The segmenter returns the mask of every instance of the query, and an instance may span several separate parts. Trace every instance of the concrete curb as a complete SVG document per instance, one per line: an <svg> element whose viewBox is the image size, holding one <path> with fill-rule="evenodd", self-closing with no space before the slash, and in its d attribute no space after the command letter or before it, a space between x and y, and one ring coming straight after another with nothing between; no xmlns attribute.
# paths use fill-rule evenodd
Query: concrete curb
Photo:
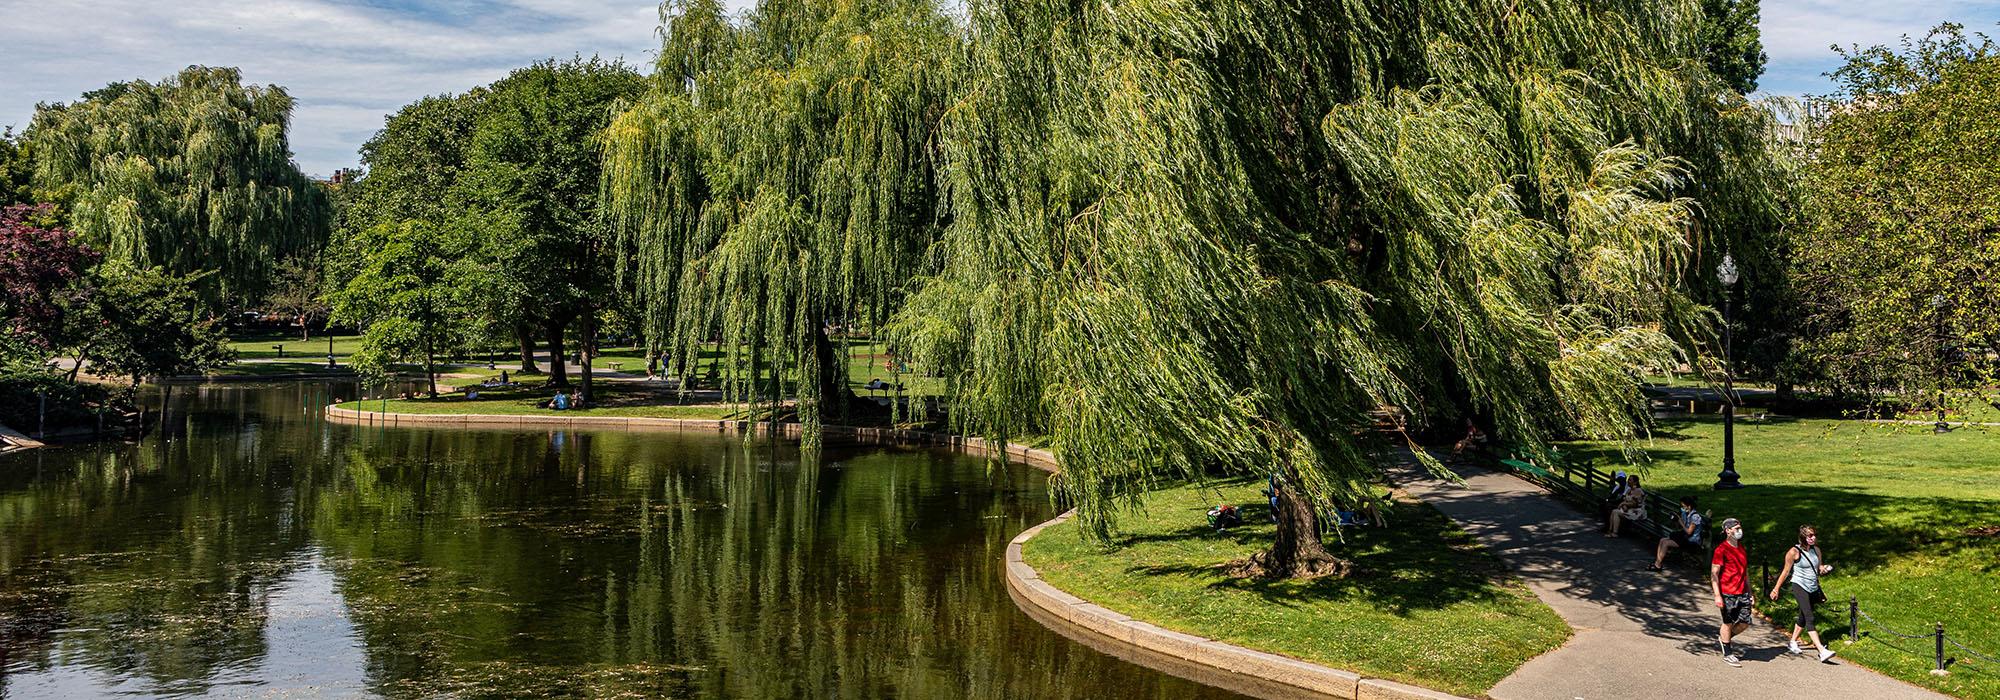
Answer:
<svg viewBox="0 0 2000 700"><path fill-rule="evenodd" d="M1353 700L1466 700L1458 696L1388 680L1367 678L1355 673L1161 628L1089 602L1061 590L1043 580L1022 556L1022 546L1045 528L1072 518L1073 510L1022 532L1007 545L1005 574L1011 595L1031 616L1064 634L1108 653L1190 679L1253 696L1268 698L1320 697ZM1106 646L1129 648L1125 653Z"/></svg>
<svg viewBox="0 0 2000 700"><path fill-rule="evenodd" d="M1113 656L1187 679L1262 698L1338 698L1346 700L1467 700L1457 696L1271 654L1158 627L1089 602L1049 585L1022 557L1022 546L1045 528L1072 518L1074 510L1023 531L1008 544L1005 555L1005 579L1010 596L1024 612L1052 630ZM613 417L397 414L328 407L325 419L342 424L393 427L545 427L591 429L660 430L737 434L747 431L798 438L802 426L737 420ZM985 439L911 430L824 425L824 435L871 443L938 446L980 456L1002 455L1005 459L1054 473L1059 465L1051 452L1011 443L999 449Z"/></svg>
<svg viewBox="0 0 2000 700"><path fill-rule="evenodd" d="M325 419L339 424L389 427L548 428L590 429L602 430L711 432L721 434L775 434L780 437L799 438L803 426L796 423L773 424L766 422L737 420L598 416L454 414L411 414L353 410L339 406L327 406ZM998 450L987 440L918 430L827 425L822 427L824 436L866 443L936 446L979 456L1001 456L1008 460L1053 473L1057 470L1057 459L1048 451L1011 443Z"/></svg>

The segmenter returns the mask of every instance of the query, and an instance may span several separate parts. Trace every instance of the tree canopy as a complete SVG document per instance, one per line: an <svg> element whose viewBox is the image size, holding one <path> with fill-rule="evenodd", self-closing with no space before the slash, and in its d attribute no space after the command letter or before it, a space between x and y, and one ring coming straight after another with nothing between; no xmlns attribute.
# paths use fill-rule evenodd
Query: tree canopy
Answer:
<svg viewBox="0 0 2000 700"><path fill-rule="evenodd" d="M246 298L260 291L274 261L325 238L329 215L325 193L293 164L286 134L294 101L281 87L243 85L238 69L192 66L158 83L141 80L111 84L71 104L41 104L25 136L34 150L36 191L65 207L70 225L108 258L140 267L158 267L174 277L214 270L200 281L209 299Z"/></svg>
<svg viewBox="0 0 2000 700"><path fill-rule="evenodd" d="M2000 128L2000 49L1991 40L1967 38L1959 26L1946 24L1898 51L1880 46L1844 53L1847 62L1832 74L1840 89L1815 101L1810 128L1814 159L1807 182L1809 224L1794 231L1798 285L1806 291L1809 339L1804 351L1832 386L1865 392L1886 389L1915 393L1923 403L1950 403L1992 385L1994 362L1990 357L2000 340L2000 242Z"/></svg>
<svg viewBox="0 0 2000 700"><path fill-rule="evenodd" d="M1767 59L1762 47L1759 27L1760 15L1760 0L1700 0L1704 21L1698 31L1706 66L1740 95L1755 92Z"/></svg>
<svg viewBox="0 0 2000 700"><path fill-rule="evenodd" d="M1684 199L1709 131L1744 136L1721 144L1740 153L1763 149L1769 114L1748 104L1702 64L1700 6L1683 1L1292 3L1240 0L1174 7L1030 2L971 2L971 67L945 119L943 179L950 220L928 275L898 318L898 335L926 365L945 370L960 427L995 437L1046 433L1063 460L1059 488L1100 536L1135 495L1162 481L1276 472L1288 523L1265 565L1271 574L1295 573L1321 559L1307 508L1372 499L1369 413L1392 406L1429 425L1484 424L1533 455L1571 434L1628 440L1647 418L1632 370L1679 360L1683 340L1705 337L1708 317L1683 294L1680 275L1698 251L1697 208L1736 206L1742 194L1708 188L1702 201Z"/></svg>
<svg viewBox="0 0 2000 700"><path fill-rule="evenodd" d="M738 24L727 22L715 0L677 0L663 4L664 42L648 94L613 122L605 146L605 188L620 244L637 253L633 279L647 333L690 367L706 341L719 336L731 358L725 365L727 394L734 400L771 401L795 394L811 441L824 417L846 410L845 367L826 332L830 323L878 327L897 306L906 281L922 269L923 254L941 231L936 146L962 51L962 38L937 5L927 0L890 0L856 3L766 0Z"/></svg>
<svg viewBox="0 0 2000 700"><path fill-rule="evenodd" d="M563 383L563 331L574 324L586 353L594 351L599 313L614 303L613 281L625 260L615 256L609 231L599 210L603 133L618 106L642 90L642 77L622 64L593 58L543 62L516 71L492 85L472 137L464 183L476 213L487 221L486 255L495 261L495 279L509 303L508 311L546 327L556 384ZM591 364L581 364L584 399L591 399Z"/></svg>

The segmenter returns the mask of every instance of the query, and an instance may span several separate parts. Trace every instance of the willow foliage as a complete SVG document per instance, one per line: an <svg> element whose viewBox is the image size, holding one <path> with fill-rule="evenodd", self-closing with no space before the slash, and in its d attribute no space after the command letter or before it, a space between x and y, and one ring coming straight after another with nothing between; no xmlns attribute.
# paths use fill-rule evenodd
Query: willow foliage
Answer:
<svg viewBox="0 0 2000 700"><path fill-rule="evenodd" d="M192 66L159 83L136 81L109 85L72 104L40 105L27 135L36 150L36 188L50 193L68 207L72 227L111 259L182 275L203 271L219 271L206 279L211 297L255 294L271 273L271 266L292 252L326 239L330 213L325 193L293 164L286 134L294 101L280 86L243 86L238 69Z"/></svg>
<svg viewBox="0 0 2000 700"><path fill-rule="evenodd" d="M846 395L845 369L825 331L829 323L876 324L887 318L941 226L936 195L936 134L962 45L956 29L929 0L855 2L769 0L734 24L714 0L677 0L662 7L664 43L650 94L616 118L606 134L604 187L610 218L622 244L638 256L632 285L642 299L648 336L671 351L681 368L691 367L705 342L719 336L726 351L726 390L731 400L772 401L794 392L810 432Z"/></svg>
<svg viewBox="0 0 2000 700"><path fill-rule="evenodd" d="M1647 417L1632 370L1680 360L1682 341L1703 337L1707 316L1679 290L1697 247L1703 209L1767 211L1771 193L1698 190L1712 199L1688 200L1691 173L1762 168L1767 115L1744 102L1702 65L1699 6L1686 0L1220 0L1210 3L975 0L969 4L971 65L943 124L944 190L951 222L935 251L938 264L896 319L896 334L926 365L946 371L959 428L998 437L1047 433L1064 461L1060 488L1100 536L1137 493L1162 481L1276 472L1314 504L1372 499L1362 484L1376 473L1365 432L1372 409L1394 406L1433 426L1473 419L1534 454L1567 434L1629 440Z"/></svg>

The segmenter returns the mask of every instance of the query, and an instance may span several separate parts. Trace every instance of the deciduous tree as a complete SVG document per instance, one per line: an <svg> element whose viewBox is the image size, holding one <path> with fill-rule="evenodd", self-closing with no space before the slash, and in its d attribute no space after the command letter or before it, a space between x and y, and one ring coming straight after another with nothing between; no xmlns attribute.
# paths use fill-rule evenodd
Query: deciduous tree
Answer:
<svg viewBox="0 0 2000 700"><path fill-rule="evenodd" d="M143 268L159 267L170 277L199 281L209 301L254 299L279 259L326 238L329 214L324 192L301 173L291 159L287 136L293 99L279 86L243 86L237 69L192 66L158 83L140 80L113 84L86 94L77 103L40 105L26 136L34 150L36 190L65 207L69 225L109 258Z"/></svg>
<svg viewBox="0 0 2000 700"><path fill-rule="evenodd" d="M1994 352L2000 342L2000 196L2000 94L2000 49L1990 39L1966 37L1959 26L1946 24L1897 51L1883 46L1843 53L1847 62L1833 74L1839 90L1815 101L1811 129L1812 165L1808 181L1809 222L1793 231L1798 286L1806 291L1809 339L1805 349L1831 385L1860 392L1895 391L1917 404L1939 406L1971 399L1993 384Z"/></svg>

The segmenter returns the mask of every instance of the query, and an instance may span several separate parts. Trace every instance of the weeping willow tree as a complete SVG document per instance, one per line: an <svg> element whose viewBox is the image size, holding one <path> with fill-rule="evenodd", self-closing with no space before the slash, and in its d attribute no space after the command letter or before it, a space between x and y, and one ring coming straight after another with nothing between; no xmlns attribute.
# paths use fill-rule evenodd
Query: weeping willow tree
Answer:
<svg viewBox="0 0 2000 700"><path fill-rule="evenodd" d="M936 134L963 47L955 27L930 0L825 1L768 0L734 24L714 0L672 0L662 6L664 41L650 93L616 118L608 131L604 153L604 196L619 240L638 260L629 283L640 299L648 340L668 352L684 379L709 340L720 338L726 399L766 405L794 395L811 443L823 419L847 410L846 366L828 333L829 324L878 326L887 319L942 226L936 188Z"/></svg>
<svg viewBox="0 0 2000 700"><path fill-rule="evenodd" d="M1275 577L1343 571L1318 538L1314 511L1377 498L1364 485L1378 474L1369 414L1385 407L1411 414L1417 424L1460 428L1469 421L1537 456L1562 436L1631 439L1648 416L1632 371L1681 359L1685 340L1703 337L1710 315L1683 295L1680 277L1698 243L1697 211L1745 194L1704 190L1717 201L1689 201L1689 160L1671 147L1711 143L1706 130L1759 134L1765 119L1703 66L1697 3L1685 0L1282 0L1171 3L972 0L968 78L944 119L942 184L950 218L929 273L892 324L899 342L946 375L957 427L996 438L1045 433L1063 460L1057 488L1099 539L1149 486L1233 474L1273 475L1281 523L1275 544L1242 569ZM1725 147L1763 148L1754 137Z"/></svg>
<svg viewBox="0 0 2000 700"><path fill-rule="evenodd" d="M326 239L331 214L325 193L293 164L286 134L294 101L281 87L243 85L238 69L192 66L160 82L135 81L112 84L70 104L40 105L26 136L36 149L36 189L50 194L69 210L72 227L109 258L180 275L216 271L202 280L209 299L243 299L258 292L279 260Z"/></svg>

